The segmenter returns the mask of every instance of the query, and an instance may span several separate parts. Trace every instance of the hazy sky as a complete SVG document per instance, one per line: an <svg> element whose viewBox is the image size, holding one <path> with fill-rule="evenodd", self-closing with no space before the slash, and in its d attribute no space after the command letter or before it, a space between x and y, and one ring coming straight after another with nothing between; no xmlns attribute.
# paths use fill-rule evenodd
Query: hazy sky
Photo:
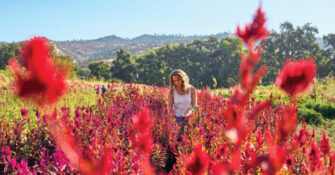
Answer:
<svg viewBox="0 0 335 175"><path fill-rule="evenodd" d="M144 34L177 34L190 35L199 34L203 35L224 32L234 32L238 24L243 25L247 22L251 21L254 14L261 1L257 0L0 0L0 41L4 41L8 42L25 40L35 36L44 36L52 40L94 39L109 35L115 35L126 38L132 38ZM331 33L335 33L335 0L263 0L262 5L263 9L266 13L268 28L278 30L280 24L287 20L296 26L300 26L308 22L319 29L319 36Z"/></svg>

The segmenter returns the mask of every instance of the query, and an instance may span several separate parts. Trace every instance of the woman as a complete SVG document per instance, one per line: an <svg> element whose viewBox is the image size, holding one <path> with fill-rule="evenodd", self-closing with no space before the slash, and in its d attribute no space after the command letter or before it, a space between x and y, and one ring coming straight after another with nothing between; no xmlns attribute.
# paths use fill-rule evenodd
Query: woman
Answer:
<svg viewBox="0 0 335 175"><path fill-rule="evenodd" d="M168 93L168 99L169 111L173 111L174 108L175 115L175 119L178 124L180 128L177 139L179 143L181 140L181 135L183 134L184 128L188 121L187 118L192 112L192 109L196 106L197 102L197 97L195 88L189 84L189 79L185 72L179 69L173 71L170 75L170 89ZM176 162L176 157L172 151L169 148L167 151L167 158L165 162L165 170L168 174L172 170L174 165Z"/></svg>
<svg viewBox="0 0 335 175"><path fill-rule="evenodd" d="M176 120L176 121L180 127L180 130L178 136L181 136L183 133L184 127L187 122L187 117L191 114L193 109L196 105L197 103L197 99L196 90L193 86L189 84L189 79L185 72L179 69L178 69L171 72L170 77L170 89L168 95L168 101L170 112L173 108L174 109ZM180 140L180 138L177 139Z"/></svg>

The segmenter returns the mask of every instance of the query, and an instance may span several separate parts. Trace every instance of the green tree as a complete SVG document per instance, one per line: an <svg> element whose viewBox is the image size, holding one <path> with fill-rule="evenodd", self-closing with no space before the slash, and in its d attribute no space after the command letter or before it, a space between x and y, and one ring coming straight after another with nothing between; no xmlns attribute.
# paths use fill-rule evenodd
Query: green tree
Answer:
<svg viewBox="0 0 335 175"><path fill-rule="evenodd" d="M90 71L92 76L94 76L98 79L104 78L102 79L106 80L109 80L111 78L111 74L110 69L111 71L111 65L102 61L98 62L94 62L89 64L88 67Z"/></svg>
<svg viewBox="0 0 335 175"><path fill-rule="evenodd" d="M325 46L325 47L323 50L321 58L319 62L318 75L319 73L321 77L329 75L335 76L335 34L329 34L325 36L324 35L323 39Z"/></svg>
<svg viewBox="0 0 335 175"><path fill-rule="evenodd" d="M63 69L67 70L67 76L70 78L76 78L76 73L79 69L78 65L75 62L72 58L71 56L67 55L54 55L53 57L55 61L56 65L59 69Z"/></svg>
<svg viewBox="0 0 335 175"><path fill-rule="evenodd" d="M262 55L262 62L258 65L266 64L269 68L263 79L263 84L269 84L274 81L279 69L280 69L287 59L296 60L296 59L313 57L317 59L317 56L320 55L321 50L316 40L315 34L319 33L318 32L318 28L314 27L309 23L306 24L301 27L299 26L295 28L290 22L285 22L280 25L280 33L273 31L271 33L267 40L262 44L264 48Z"/></svg>
<svg viewBox="0 0 335 175"><path fill-rule="evenodd" d="M12 42L13 43L6 44L8 43L2 43L0 46L0 69L5 69L8 64L8 60L13 57L17 58L18 56L18 52L21 44Z"/></svg>
<svg viewBox="0 0 335 175"><path fill-rule="evenodd" d="M136 72L136 67L134 59L132 58L130 53L121 49L118 51L117 52L117 57L115 61L114 60L113 65L111 68L112 77L114 77L122 80L126 82L128 82L131 80L135 82Z"/></svg>
<svg viewBox="0 0 335 175"><path fill-rule="evenodd" d="M147 84L153 85L155 84L159 86L163 86L165 85L165 81L164 81L166 77L163 64L165 63L162 61L154 50L151 50L137 60L138 68L137 68L139 77L139 81L144 83Z"/></svg>
<svg viewBox="0 0 335 175"><path fill-rule="evenodd" d="M218 83L217 86L220 87L225 87L227 88L237 84L238 80L238 73L240 61L241 60L240 56L243 51L243 44L237 39L227 38L222 39L219 49L214 53L213 57L216 58L213 63L212 67L214 67L214 71L213 74L216 78Z"/></svg>
<svg viewBox="0 0 335 175"><path fill-rule="evenodd" d="M332 51L335 51L335 34L329 34L325 36L324 35L323 40L324 42L326 47L330 47L334 50Z"/></svg>

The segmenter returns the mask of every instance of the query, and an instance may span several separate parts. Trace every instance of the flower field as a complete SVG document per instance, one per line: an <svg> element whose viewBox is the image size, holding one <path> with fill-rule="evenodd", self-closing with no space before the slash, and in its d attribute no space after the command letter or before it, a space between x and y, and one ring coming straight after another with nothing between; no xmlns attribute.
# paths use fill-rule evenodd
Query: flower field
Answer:
<svg viewBox="0 0 335 175"><path fill-rule="evenodd" d="M258 90L258 84L267 67L263 65L259 70L254 70L260 59L261 49L255 44L267 37L268 32L264 25L265 21L264 13L259 7L252 23L247 24L245 28L237 27L237 34L248 48L248 53L242 57L239 73L239 85L232 88L228 94L216 93L208 89L201 89L197 92L198 106L188 118L188 123L185 127L183 136L178 137L179 127L174 120L173 111L168 111L167 102L167 88L142 85L113 83L97 84L67 80L64 76L64 70L58 70L53 67L53 62L49 60L47 40L38 36L28 41L22 52L24 69L15 59L8 62L12 74L5 72L0 74L1 85L0 119L0 174L170 174L208 174L212 175L231 174L335 174L335 152L331 147L327 133L323 131L322 136L317 139L315 132L308 129L303 118L299 125L298 109L300 104L300 95L310 87L313 82L316 70L313 59L303 59L296 61L287 61L277 77L275 85L286 93L287 101L280 101L281 95L275 94L265 98L255 99L254 92Z"/></svg>
<svg viewBox="0 0 335 175"><path fill-rule="evenodd" d="M250 167L252 162L257 160L257 156L264 156L264 160L260 161L271 164L265 157L271 154L281 162L277 171L289 174L309 174L310 170L314 164L312 160L318 163L317 171L325 172L332 168L334 156L325 143L327 139L321 138L322 142L316 142L315 135L304 127L289 134L283 148L277 147L269 153L270 142L278 142L279 122L287 105L280 105L275 108L269 105L261 111L251 120L246 125L246 136L239 149L239 157L234 157L233 152L236 146L231 142L235 132L227 132L227 121L222 116L228 104L228 99L219 94L213 94L204 89L198 92L199 107L190 118L189 124L185 129L185 133L181 143L177 142L178 127L167 110L166 98L167 88L140 87L128 84L110 84L104 95L97 95L96 105L88 106L79 106L71 112L70 107L62 106L57 112L57 118L68 130L74 138L75 145L80 151L83 157L99 162L107 146L112 148L110 163L111 169L110 174L136 174L142 172L140 166L140 159L141 153L137 151L131 134L135 128L132 119L145 106L152 117L152 148L144 148L151 150L150 157L152 168L159 172L164 172L165 163L172 151L176 156L176 163L172 174L187 174L187 158L191 156L194 149L200 144L203 150L209 158L204 158L203 165L209 169L208 173L213 175L217 162L230 168L227 164L236 163L237 170L229 170L244 173L260 173L263 166ZM51 174L74 174L78 172L54 142L45 123L46 117L43 112L35 109L27 110L22 109L21 114L13 121L1 120L1 170L9 174L32 172ZM257 103L246 108L246 114L251 115L252 111L258 107ZM291 154L280 155L278 149L291 149ZM146 142L141 144L147 145L150 136L144 137L138 142ZM92 84L90 95L95 95L94 88ZM315 157L310 153L316 151ZM240 156L242 158L236 162ZM34 120L33 124L30 119Z"/></svg>

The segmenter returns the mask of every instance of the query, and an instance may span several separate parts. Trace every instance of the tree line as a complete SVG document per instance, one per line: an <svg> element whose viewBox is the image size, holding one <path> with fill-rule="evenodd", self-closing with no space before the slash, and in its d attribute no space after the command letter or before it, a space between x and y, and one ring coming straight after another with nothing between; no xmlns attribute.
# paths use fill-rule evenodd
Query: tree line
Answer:
<svg viewBox="0 0 335 175"><path fill-rule="evenodd" d="M208 40L195 40L188 44L168 45L147 52L141 55L132 55L128 52L122 49L118 50L116 59L112 65L102 62L91 63L89 67L93 75L107 79L112 77L120 79L126 82L132 81L133 82L154 85L165 86L169 84L169 73L175 69L182 69L189 75L191 83L198 88L208 86L212 88L229 87L237 83L237 73L239 68L240 56L246 50L238 38L232 37L225 37L220 40L212 36ZM259 65L267 64L268 69L261 82L264 86L273 83L280 69L288 58L294 60L301 58L314 58L318 66L317 77L333 76L335 69L335 62L334 58L335 48L335 34L329 34L323 37L323 42L324 46L322 47L317 43L316 34L319 32L317 28L308 23L302 26L294 27L290 22L285 22L280 25L280 31L271 31L269 38L262 43L259 43L259 47L263 48L262 56L262 60ZM100 68L101 71L94 70ZM101 72L109 72L104 74Z"/></svg>
<svg viewBox="0 0 335 175"><path fill-rule="evenodd" d="M96 77L98 79L110 80L114 78L127 82L131 81L137 83L152 85L165 86L169 84L169 75L172 70L177 69L183 69L189 76L191 84L198 88L208 86L211 88L230 87L236 84L241 54L245 54L245 48L239 39L234 37L224 37L221 39L214 37L210 37L206 40L196 39L189 43L183 44L168 45L151 50L141 55L132 55L124 49L118 50L116 58L111 64L103 61L90 63L87 70L80 69L74 65L72 67L79 77L86 78ZM302 26L294 27L290 22L285 22L280 25L280 31L271 31L269 37L264 42L259 43L259 47L263 49L260 65L266 64L268 69L263 78L261 84L266 85L273 83L276 76L287 58L294 60L301 58L314 58L318 66L317 77L332 76L335 72L335 34L329 34L323 37L323 44L322 48L317 42L316 36L318 33L318 29L309 23ZM4 43L0 45L0 69L5 68L9 56L15 55L15 47L13 43L9 44ZM69 60L68 56L65 60Z"/></svg>

